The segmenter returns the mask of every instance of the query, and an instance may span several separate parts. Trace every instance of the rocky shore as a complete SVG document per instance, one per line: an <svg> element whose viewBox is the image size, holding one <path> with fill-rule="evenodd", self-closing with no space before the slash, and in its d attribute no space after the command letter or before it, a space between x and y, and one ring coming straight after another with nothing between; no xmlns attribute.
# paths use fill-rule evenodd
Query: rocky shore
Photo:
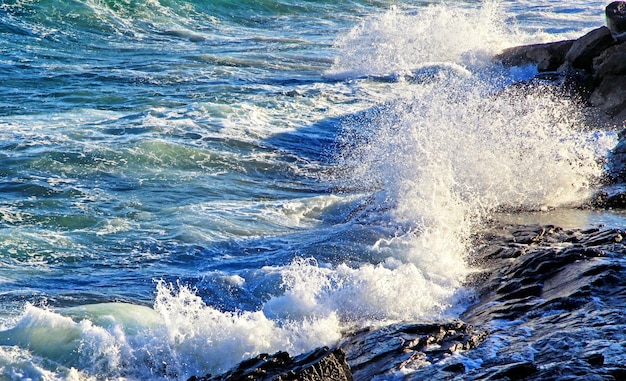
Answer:
<svg viewBox="0 0 626 381"><path fill-rule="evenodd" d="M495 56L493 60L507 66L536 66L538 73L536 79L548 81L574 92L584 105L603 112L592 114L601 123L611 123L620 128L626 119L626 21L626 2L612 2L606 9L607 25L593 30L578 39L522 46L510 48Z"/></svg>
<svg viewBox="0 0 626 381"><path fill-rule="evenodd" d="M321 348L293 357L284 352L260 355L244 362L224 375L191 377L190 381L255 380L343 381L348 380L580 380L626 380L626 233L613 228L574 229L568 230L553 226L527 226L506 224L494 221L490 228L476 235L477 248L471 259L478 271L466 282L477 294L475 303L457 319L420 324L398 324L380 328L368 328L349 334L333 348ZM617 129L623 128L626 120L626 2L615 2L606 7L607 25L591 31L578 39L510 48L495 57L496 61L506 66L535 65L538 71L536 81L546 81L563 88L590 110L591 122ZM593 204L594 208L625 208L626 201L626 132L621 132L620 140L611 157L606 189Z"/></svg>
<svg viewBox="0 0 626 381"><path fill-rule="evenodd" d="M626 380L626 274L625 237L622 231L614 229L565 230L554 226L525 226L496 224L498 228L483 232L478 239L485 243L475 253L474 260L483 270L475 274L467 285L477 290L478 301L456 320L418 324L398 324L376 329L366 328L348 335L334 348L321 348L292 358L285 352L268 355L264 354L244 362L226 374L216 376L192 377L192 381L254 380L295 381L363 380L455 380Z"/></svg>

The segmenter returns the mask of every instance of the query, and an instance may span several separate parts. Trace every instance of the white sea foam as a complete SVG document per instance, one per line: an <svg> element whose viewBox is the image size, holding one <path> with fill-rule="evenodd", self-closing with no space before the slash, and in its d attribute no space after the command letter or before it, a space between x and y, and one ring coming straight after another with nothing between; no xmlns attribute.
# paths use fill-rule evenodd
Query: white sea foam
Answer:
<svg viewBox="0 0 626 381"><path fill-rule="evenodd" d="M88 381L87 377L81 377L79 372L75 369L59 367L53 371L44 368L46 367L39 365L43 359L34 357L26 350L11 346L0 346L0 378L4 380L30 380L59 381L63 380L70 381Z"/></svg>
<svg viewBox="0 0 626 381"><path fill-rule="evenodd" d="M221 312L207 305L188 287L158 283L154 309L122 303L108 303L63 309L57 312L28 305L22 317L13 328L0 333L3 345L0 355L0 365L5 359L10 366L0 367L1 377L27 372L41 379L68 379L79 374L82 379L103 374L110 378L151 379L166 378L183 379L206 372L224 371L245 358L264 352L272 352L281 349L298 353L339 339L339 320L332 314L322 318L278 321L269 319L261 312ZM28 366L21 366L20 356Z"/></svg>

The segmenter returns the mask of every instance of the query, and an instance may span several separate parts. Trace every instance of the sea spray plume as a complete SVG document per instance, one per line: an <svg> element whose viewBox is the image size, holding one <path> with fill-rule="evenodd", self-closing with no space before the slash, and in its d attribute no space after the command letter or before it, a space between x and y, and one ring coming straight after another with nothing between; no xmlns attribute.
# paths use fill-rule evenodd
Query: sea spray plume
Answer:
<svg viewBox="0 0 626 381"><path fill-rule="evenodd" d="M86 378L102 375L112 378L145 379L186 379L193 375L224 372L242 360L263 353L272 353L282 350L299 353L337 341L340 337L339 322L333 314L318 318L300 316L296 319L268 319L262 311L223 312L205 304L192 287L168 284L162 281L157 283L157 294L153 308L123 303L107 303L66 308L54 311L29 305L15 326L0 333L1 343L25 349L24 355L39 361L52 362L58 373L76 374L75 368L80 370L80 377ZM3 375L2 358L13 354L0 350L0 379ZM33 368L33 374L46 370Z"/></svg>
<svg viewBox="0 0 626 381"><path fill-rule="evenodd" d="M484 1L477 5L464 4L460 6L438 4L416 9L415 13L395 7L382 15L368 19L337 40L336 45L340 53L336 57L333 67L326 73L329 77L348 78L370 76L383 76L393 74L407 75L424 65L439 63L455 63L467 66L482 65L489 60L494 53L520 39L520 35L500 19L500 8L497 1Z"/></svg>
<svg viewBox="0 0 626 381"><path fill-rule="evenodd" d="M397 259L413 264L423 272L432 285L453 289L459 285L467 270L465 260L469 250L469 239L476 226L493 211L501 209L540 209L546 207L579 204L592 194L591 183L602 175L602 167L598 163L596 141L581 139L582 118L576 104L555 94L550 87L516 88L498 94L492 93L491 85L474 78L451 78L411 87L412 91L382 106L375 112L366 113L367 118L352 119L345 127L350 137L362 130L366 138L347 143L342 155L343 165L354 169L346 180L356 190L359 184L368 184L365 189L379 188L380 200L403 231L412 231L404 237L407 248L396 252Z"/></svg>
<svg viewBox="0 0 626 381"><path fill-rule="evenodd" d="M275 334L274 323L266 318L259 312L242 314L223 312L206 305L194 291L186 286L172 286L160 281L157 285L157 295L154 305L155 310L162 316L165 324L167 349L170 358L167 367L167 373L181 375L192 375L200 369L209 369L213 371L225 371L242 359L275 348L280 340L279 335Z"/></svg>
<svg viewBox="0 0 626 381"><path fill-rule="evenodd" d="M317 322L329 328L328 335L332 337L330 328L335 328L338 340L340 331L356 326L403 320L424 318L431 314L439 314L448 306L444 301L450 294L452 289L431 283L428 279L428 275L411 263L402 263L392 258L378 264L363 264L357 267L342 264L322 267L312 258L306 259L298 258L281 270L285 283L285 293L268 301L264 308L266 314L275 318ZM335 321L342 323L335 327Z"/></svg>
<svg viewBox="0 0 626 381"><path fill-rule="evenodd" d="M494 3L486 2L481 8L467 11L435 7L411 17L395 9L355 30L340 44L341 51L330 75L342 73L349 76L364 77L406 72L430 64L433 72L430 80L417 83L409 81L381 85L363 80L357 86L380 104L346 119L337 157L339 176L344 176L342 190L373 195L364 199L364 207L352 217L360 223L379 223L398 228L388 236L383 236L370 250L382 250L390 256L380 263L325 264L322 270L315 261L296 261L284 270L289 281L283 295L268 302L265 310L275 316L301 314L320 317L334 310L344 325L380 323L445 315L460 294L460 286L469 269L466 263L472 231L492 212L503 208L534 209L578 202L590 194L590 181L601 173L593 141L581 141L578 126L582 120L574 102L562 98L547 87L516 89L500 92L503 80L490 78L485 80L466 71L446 70L452 65L483 65L476 70L491 69L483 49L493 50L505 41L502 34L494 33ZM475 41L475 45L451 44L449 39L427 38L455 26L456 39ZM421 23L428 26L418 40L409 29ZM487 40L481 37L480 30L489 30ZM311 275L293 277L293 272ZM416 46L416 52L403 55ZM477 39L472 33L479 29Z"/></svg>

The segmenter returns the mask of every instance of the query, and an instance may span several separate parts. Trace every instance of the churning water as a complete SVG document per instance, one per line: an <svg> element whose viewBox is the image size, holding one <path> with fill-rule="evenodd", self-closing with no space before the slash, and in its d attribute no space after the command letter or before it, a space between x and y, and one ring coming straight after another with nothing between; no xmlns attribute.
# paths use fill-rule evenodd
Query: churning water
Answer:
<svg viewBox="0 0 626 381"><path fill-rule="evenodd" d="M467 273L472 234L494 211L560 208L578 205L591 195L602 172L601 159L615 143L614 133L586 128L579 105L546 87L532 89L506 86L533 75L533 68L507 70L490 61L501 49L518 44L572 38L603 24L604 2L509 1L405 2L359 1L11 0L0 6L0 379L177 379L223 371L252 355L280 350L296 353L335 342L346 330L366 324L426 320L455 315L471 299L471 291L460 287Z"/></svg>

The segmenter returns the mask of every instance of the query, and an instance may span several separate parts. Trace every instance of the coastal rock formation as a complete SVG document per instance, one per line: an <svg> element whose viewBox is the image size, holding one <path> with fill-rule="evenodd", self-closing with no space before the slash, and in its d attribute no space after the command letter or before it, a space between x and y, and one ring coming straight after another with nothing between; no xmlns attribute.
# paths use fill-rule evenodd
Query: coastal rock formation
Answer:
<svg viewBox="0 0 626 381"><path fill-rule="evenodd" d="M505 50L494 58L507 66L516 66L537 65L538 72L548 72L557 70L565 61L565 57L572 46L574 40L564 40L559 42L528 45L509 48Z"/></svg>
<svg viewBox="0 0 626 381"><path fill-rule="evenodd" d="M626 183L626 129L618 133L618 143L612 150L610 159L607 166L608 168L608 174L613 182L618 185L611 187L607 187L605 191L601 194L601 201L598 206L616 208L622 208L626 207L626 203L617 202L621 199L626 200L626 189L622 184ZM623 197L619 195L623 193Z"/></svg>
<svg viewBox="0 0 626 381"><path fill-rule="evenodd" d="M323 347L292 358L287 352L278 352L272 355L262 354L241 363L235 368L226 373L215 377L208 375L201 377L192 377L187 381L243 381L247 380L262 381L353 381L349 366L346 362L345 355L342 350Z"/></svg>
<svg viewBox="0 0 626 381"><path fill-rule="evenodd" d="M623 1L615 1L610 4L606 7L606 11L607 25L613 35L618 38L626 32L626 3Z"/></svg>
<svg viewBox="0 0 626 381"><path fill-rule="evenodd" d="M597 380L626 380L626 284L626 233L616 229L565 230L554 226L524 226L495 224L490 230L482 232L476 239L484 242L474 253L473 260L478 270L467 285L476 291L476 302L461 315L461 320L415 324L406 323L377 328L366 328L349 334L332 349L324 347L293 358L284 352L260 355L219 376L192 377L189 381L288 380L292 381L397 379L408 380L568 380L580 379Z"/></svg>
<svg viewBox="0 0 626 381"><path fill-rule="evenodd" d="M368 381L378 377L383 379L398 372L409 373L415 369L433 364L442 364L442 372L451 376L465 371L464 364L453 361L446 361L455 353L474 349L487 337L487 333L457 320L426 324L396 324L378 328L370 327L349 334L333 349L323 347L293 358L286 352L278 352L272 355L263 354L243 362L227 373L217 376L192 377L188 381L242 381L246 380L267 381Z"/></svg>
<svg viewBox="0 0 626 381"><path fill-rule="evenodd" d="M452 356L457 353L474 349L487 338L487 332L479 330L458 320L446 322L425 324L398 324L376 329L367 328L349 335L340 343L340 347L346 352L346 357L351 367L355 380L368 381L374 379L389 379L396 373L410 373L420 368L428 367L436 363L443 373L450 377L465 372L464 364L453 360Z"/></svg>
<svg viewBox="0 0 626 381"><path fill-rule="evenodd" d="M575 379L617 380L626 379L626 352L623 347L626 318L623 313L626 306L626 261L623 231L615 229L564 230L553 226L512 226L490 231L482 238L487 242L476 252L475 260L487 270L478 274L471 284L479 293L480 301L466 311L461 318L480 327L489 327L489 339L467 357L481 359L482 366L465 374L464 380L491 379L515 379L538 380Z"/></svg>
<svg viewBox="0 0 626 381"><path fill-rule="evenodd" d="M587 108L589 125L612 128L626 128L626 1L617 1L608 5L605 10L608 25L593 30L578 39L531 45L510 48L495 56L494 60L506 66L517 66L536 65L538 73L537 78L543 81L548 80L558 86L562 86L565 94L571 94ZM619 142L609 157L607 176L608 181L619 184L626 183L626 130L619 133ZM626 208L626 188L620 185L607 190L598 199L594 206L612 208Z"/></svg>
<svg viewBox="0 0 626 381"><path fill-rule="evenodd" d="M626 53L626 43L620 31L624 24L623 19L626 7L625 2L615 2L606 7L607 25L593 30L578 39L531 45L510 48L495 56L494 60L506 66L515 66L536 65L537 69L540 74L550 73L557 74L556 78L565 78L568 83L572 81L578 83L580 97L592 106L601 110L611 118L611 123L621 127L626 119L626 66L624 58Z"/></svg>
<svg viewBox="0 0 626 381"><path fill-rule="evenodd" d="M552 226L533 226L511 225L494 222L490 228L476 235L477 248L470 259L477 270L467 281L467 288L475 291L475 301L457 320L425 323L407 323L364 329L347 334L333 349L322 348L294 357L284 352L260 355L219 376L192 377L192 381L259 380L370 380L375 379L428 380L626 380L626 233L618 229L602 228L567 230ZM615 2L607 7L607 26L596 29L578 39L512 48L497 56L496 60L507 66L535 65L544 78L558 78L557 85L575 82L579 97L607 115L611 123L623 128L626 120L626 45L622 20L626 2ZM609 166L616 191L600 196L595 207L626 208L626 130L623 130Z"/></svg>

